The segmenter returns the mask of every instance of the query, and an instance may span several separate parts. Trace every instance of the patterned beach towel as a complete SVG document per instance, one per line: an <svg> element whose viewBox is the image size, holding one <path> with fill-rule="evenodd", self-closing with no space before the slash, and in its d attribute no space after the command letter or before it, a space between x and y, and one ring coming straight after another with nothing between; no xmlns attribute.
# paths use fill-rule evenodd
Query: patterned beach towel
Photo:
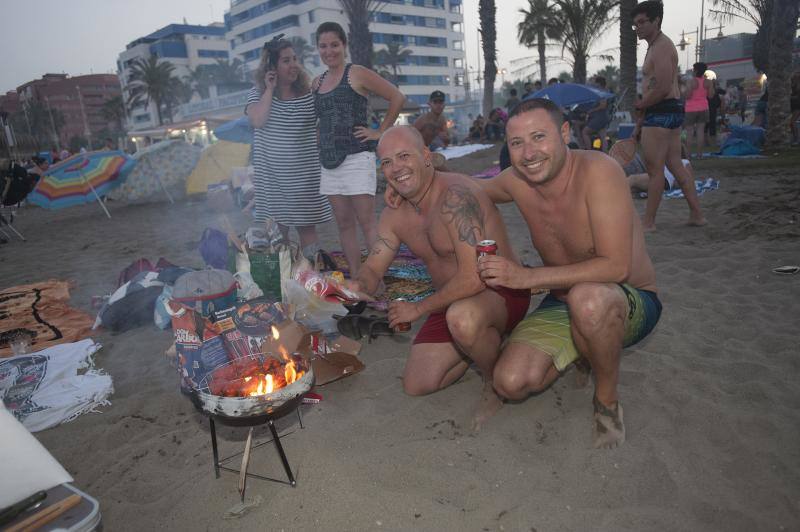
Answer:
<svg viewBox="0 0 800 532"><path fill-rule="evenodd" d="M712 178L708 178L704 180L695 180L695 186L698 196L702 196L706 191L719 189L720 181ZM664 193L663 198L685 198L682 190L679 188Z"/></svg>
<svg viewBox="0 0 800 532"><path fill-rule="evenodd" d="M402 297L411 302L418 301L428 296L434 292L430 276L424 264L403 245L384 276L384 282L386 286L386 291L380 299L384 302ZM342 252L331 252L330 254L337 266L337 270L341 271L349 277L349 270ZM381 307L380 303L376 306Z"/></svg>
<svg viewBox="0 0 800 532"><path fill-rule="evenodd" d="M32 337L31 345L34 351L62 343L76 341L89 336L93 320L88 314L69 306L69 285L66 281L50 280L49 281L13 287L0 291L0 358L12 355L10 343L18 333L26 332Z"/></svg>

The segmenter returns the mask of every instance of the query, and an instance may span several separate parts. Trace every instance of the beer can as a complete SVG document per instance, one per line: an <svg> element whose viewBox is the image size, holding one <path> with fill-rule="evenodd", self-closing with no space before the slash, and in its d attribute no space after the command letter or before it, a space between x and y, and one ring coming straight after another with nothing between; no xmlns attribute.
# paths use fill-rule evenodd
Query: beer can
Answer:
<svg viewBox="0 0 800 532"><path fill-rule="evenodd" d="M398 332L408 332L411 328L411 323L407 322L402 322L398 324L393 328ZM406 300L408 299L400 297L402 298L397 298L393 300L395 301L408 301Z"/></svg>
<svg viewBox="0 0 800 532"><path fill-rule="evenodd" d="M476 246L476 253L477 257L485 256L490 255L497 255L497 246L496 241L487 239L479 242Z"/></svg>

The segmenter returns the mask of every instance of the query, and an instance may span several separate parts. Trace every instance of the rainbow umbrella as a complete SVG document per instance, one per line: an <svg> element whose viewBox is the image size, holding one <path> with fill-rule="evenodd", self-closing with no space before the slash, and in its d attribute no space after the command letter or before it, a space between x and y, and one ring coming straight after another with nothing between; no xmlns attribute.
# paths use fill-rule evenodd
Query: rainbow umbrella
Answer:
<svg viewBox="0 0 800 532"><path fill-rule="evenodd" d="M28 196L28 200L32 203L48 209L57 209L97 201L110 219L110 215L101 198L106 193L123 182L127 174L135 166L135 161L122 151L94 151L75 155L49 168L46 174L40 179L32 193Z"/></svg>

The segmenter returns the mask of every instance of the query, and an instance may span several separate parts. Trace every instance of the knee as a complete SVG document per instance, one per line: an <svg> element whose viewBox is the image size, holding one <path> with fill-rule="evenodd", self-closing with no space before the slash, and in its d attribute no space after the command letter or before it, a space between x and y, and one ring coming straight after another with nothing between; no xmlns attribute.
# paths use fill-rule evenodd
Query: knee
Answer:
<svg viewBox="0 0 800 532"><path fill-rule="evenodd" d="M532 371L524 373L517 368L513 368L498 362L493 373L493 385L496 392L502 397L512 400L523 400L531 393L537 393L543 391L546 387L545 374Z"/></svg>
<svg viewBox="0 0 800 532"><path fill-rule="evenodd" d="M590 332L600 329L606 322L609 316L613 316L616 309L614 303L612 288L599 283L584 283L575 286L571 289L567 297L570 319L581 331Z"/></svg>
<svg viewBox="0 0 800 532"><path fill-rule="evenodd" d="M436 391L439 389L439 382L436 382L428 376L415 376L405 375L403 378L403 389L406 394L412 396L420 396L427 395Z"/></svg>
<svg viewBox="0 0 800 532"><path fill-rule="evenodd" d="M456 302L449 307L446 313L446 320L448 328L455 342L461 346L466 347L472 346L477 340L482 327L478 314L475 308L461 302Z"/></svg>

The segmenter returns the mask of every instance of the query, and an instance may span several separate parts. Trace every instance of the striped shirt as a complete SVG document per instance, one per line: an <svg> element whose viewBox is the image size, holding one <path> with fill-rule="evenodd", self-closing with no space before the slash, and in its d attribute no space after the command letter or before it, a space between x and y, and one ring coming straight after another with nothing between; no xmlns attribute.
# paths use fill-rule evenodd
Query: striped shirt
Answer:
<svg viewBox="0 0 800 532"><path fill-rule="evenodd" d="M262 223L269 216L279 223L290 227L314 225L330 221L332 217L331 208L327 198L319 194L320 178L320 167L316 137L316 116L313 97L311 93L288 101L273 98L269 116L263 127L254 129L253 149L255 201L255 220ZM257 103L263 93L255 86L248 95L247 104Z"/></svg>

